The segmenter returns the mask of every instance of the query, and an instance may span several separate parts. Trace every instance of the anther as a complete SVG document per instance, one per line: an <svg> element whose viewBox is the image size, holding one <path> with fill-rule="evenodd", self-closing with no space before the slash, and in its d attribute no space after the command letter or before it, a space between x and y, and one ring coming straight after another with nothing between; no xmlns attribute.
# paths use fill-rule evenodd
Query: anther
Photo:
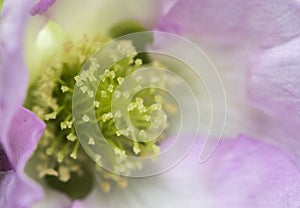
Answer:
<svg viewBox="0 0 300 208"><path fill-rule="evenodd" d="M78 140L77 140L73 150L70 156L71 158L76 159L77 159L77 157L79 145L80 144Z"/></svg>
<svg viewBox="0 0 300 208"><path fill-rule="evenodd" d="M90 137L88 141L88 144L91 145L95 145L95 141L93 137Z"/></svg>
<svg viewBox="0 0 300 208"><path fill-rule="evenodd" d="M82 118L83 121L85 122L89 122L90 120L90 119L85 113Z"/></svg>

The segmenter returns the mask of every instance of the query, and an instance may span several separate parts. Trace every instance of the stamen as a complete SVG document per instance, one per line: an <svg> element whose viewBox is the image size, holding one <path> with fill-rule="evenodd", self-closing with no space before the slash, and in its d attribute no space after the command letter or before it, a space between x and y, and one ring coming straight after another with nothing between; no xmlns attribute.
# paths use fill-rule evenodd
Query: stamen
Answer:
<svg viewBox="0 0 300 208"><path fill-rule="evenodd" d="M58 171L59 179L59 180L63 182L67 182L71 177L70 171L68 167L62 166L60 166Z"/></svg>
<svg viewBox="0 0 300 208"><path fill-rule="evenodd" d="M127 180L125 178L121 177L120 177L118 181L118 185L121 189L125 189L127 186Z"/></svg>
<svg viewBox="0 0 300 208"><path fill-rule="evenodd" d="M71 133L67 135L67 140L72 141L70 142L74 142L77 138L77 137L72 131Z"/></svg>
<svg viewBox="0 0 300 208"><path fill-rule="evenodd" d="M58 152L57 157L57 161L60 163L62 163L67 152L69 147L70 143L66 143L61 151Z"/></svg>
<svg viewBox="0 0 300 208"><path fill-rule="evenodd" d="M64 93L70 90L69 89L67 86L66 86L61 86L61 91Z"/></svg>
<svg viewBox="0 0 300 208"><path fill-rule="evenodd" d="M90 145L95 145L95 141L93 137L90 137L88 143Z"/></svg>
<svg viewBox="0 0 300 208"><path fill-rule="evenodd" d="M74 148L70 156L71 158L76 159L77 159L78 150L79 146L79 141L77 140Z"/></svg>
<svg viewBox="0 0 300 208"><path fill-rule="evenodd" d="M90 120L90 118L86 115L85 114L82 118L83 121L85 122L89 122Z"/></svg>
<svg viewBox="0 0 300 208"><path fill-rule="evenodd" d="M102 157L111 157L112 166L116 171L129 174L133 170L138 170L142 168L142 163L129 161L128 157L148 156L160 151L157 142L139 143L135 137L146 139L147 135L145 130L151 125L150 121L160 126L160 118L152 121L150 117L151 111L160 109L168 105L156 91L151 89L142 89L143 77L137 76L133 81L133 90L123 91L117 89L123 84L126 77L138 69L143 63L141 59L135 59L136 53L130 41L121 41L117 50L112 52L112 56L116 61L121 57L126 57L103 72L100 76L96 73L102 64L95 58L87 59L101 46L108 40L101 38L92 39L85 37L77 43L70 42L66 43L61 54L49 61L39 79L31 85L25 105L36 113L46 124L46 130L39 143L34 155L38 160L37 176L44 178L51 176L62 182L70 182L74 176L83 177L94 174L95 170L100 174L101 181L100 185L103 191L107 193L111 191L113 184L124 190L127 186L127 180L119 175L109 173L101 168L102 162ZM72 109L72 96L75 85L86 95L95 99L90 109L95 110L96 119L104 137L111 145L114 151L114 156L94 154L92 160L81 147L73 124ZM132 123L122 129L117 129L112 118L122 118L122 111L112 112L112 103L113 96L118 97L130 98L134 92L135 95L127 107ZM92 148L97 148L100 143L96 137L87 133L85 142ZM86 108L80 122L85 123L92 121ZM100 81L99 88L95 92L88 83ZM79 73L85 62L90 64L87 69ZM136 128L140 129L138 135L133 135ZM129 135L136 140L128 140Z"/></svg>
<svg viewBox="0 0 300 208"><path fill-rule="evenodd" d="M101 182L101 187L104 193L109 193L111 189L111 185L107 182L103 182L102 184Z"/></svg>

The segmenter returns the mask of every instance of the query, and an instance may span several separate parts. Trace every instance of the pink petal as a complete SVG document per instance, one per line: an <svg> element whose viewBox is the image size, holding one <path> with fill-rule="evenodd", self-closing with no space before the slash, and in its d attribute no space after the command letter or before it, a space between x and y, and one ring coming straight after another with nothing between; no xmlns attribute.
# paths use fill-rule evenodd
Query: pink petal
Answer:
<svg viewBox="0 0 300 208"><path fill-rule="evenodd" d="M300 119L300 72L299 68L300 64L300 38L297 38L279 46L263 51L254 58L249 68L249 73L247 81L247 86L249 94L251 100L263 110L273 116L273 119L279 123L277 128L286 129L285 133L281 135L274 141L272 137L274 143L282 147L290 152L300 166L300 141L299 137Z"/></svg>
<svg viewBox="0 0 300 208"><path fill-rule="evenodd" d="M45 125L39 118L37 118L35 114L28 110L22 107L23 108L19 108L14 117L9 130L8 136L8 140L2 142L4 147L5 147L6 153L14 169L18 171L23 171L25 165L27 161L32 154L36 147L39 139L43 132Z"/></svg>
<svg viewBox="0 0 300 208"><path fill-rule="evenodd" d="M79 201L75 201L72 205L72 208L86 208L86 206L84 202Z"/></svg>
<svg viewBox="0 0 300 208"><path fill-rule="evenodd" d="M45 197L40 201L36 204L35 203L35 208L70 208L72 204L71 199L67 196L59 192L52 190L50 188L45 190Z"/></svg>
<svg viewBox="0 0 300 208"><path fill-rule="evenodd" d="M241 136L235 140L222 140L214 155L204 164L198 164L199 153L201 145L196 147L179 165L169 171L157 176L138 179L129 179L129 185L127 189L123 191L114 190L107 196L95 191L84 201L73 203L73 208L104 207L120 207L127 208L144 207L148 208L157 207L163 208L172 207L191 207L222 208L226 207L235 208L246 208L250 207L263 208L269 207L276 208L292 208L300 206L300 172L287 156L276 148L244 136Z"/></svg>
<svg viewBox="0 0 300 208"><path fill-rule="evenodd" d="M289 0L285 1L279 0L267 0L245 1L231 0L227 1L213 0L177 0L177 2L162 19L158 27L159 30L176 33L192 39L200 40L200 39L217 41L220 43L232 45L248 44L258 44L267 47L277 45L287 41L300 34L300 2L295 0Z"/></svg>
<svg viewBox="0 0 300 208"><path fill-rule="evenodd" d="M31 112L23 108L20 107L13 118L8 134L9 135L2 140L3 147L13 169L10 171L4 172L0 182L0 207L14 208L19 207L32 207L32 204L41 198L43 194L43 192L40 186L26 176L23 172L24 167L27 161L32 154L43 131L45 126L46 125Z"/></svg>
<svg viewBox="0 0 300 208"><path fill-rule="evenodd" d="M41 187L40 187L28 178L13 171L4 174L4 176L1 176L0 183L0 207L11 208L31 208L35 202L41 198L43 194Z"/></svg>
<svg viewBox="0 0 300 208"><path fill-rule="evenodd" d="M276 148L244 136L240 136L237 141L231 142L225 146L221 144L218 151L213 157L213 161L210 172L208 191L210 191L218 201L217 206L213 207L250 208L254 207L259 208L273 207L271 208L292 208L300 206L300 174L299 170L289 158L288 156Z"/></svg>
<svg viewBox="0 0 300 208"><path fill-rule="evenodd" d="M31 0L15 0L13 1L4 1L4 3L1 15L0 34L0 55L1 59L0 66L0 116L1 120L0 131L0 141L5 139L11 120L17 109L23 102L26 95L28 76L26 67L24 63L24 59L22 51L23 38L25 25L28 14L27 14Z"/></svg>
<svg viewBox="0 0 300 208"><path fill-rule="evenodd" d="M42 14L46 12L50 6L51 7L56 1L57 0L41 0L33 6L30 11L30 14L33 16L38 14Z"/></svg>

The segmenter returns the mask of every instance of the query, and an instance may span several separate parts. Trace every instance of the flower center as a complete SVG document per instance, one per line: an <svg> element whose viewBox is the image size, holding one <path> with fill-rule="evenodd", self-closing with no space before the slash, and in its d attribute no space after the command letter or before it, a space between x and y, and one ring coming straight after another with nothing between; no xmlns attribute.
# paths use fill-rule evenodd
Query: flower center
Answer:
<svg viewBox="0 0 300 208"><path fill-rule="evenodd" d="M89 157L81 146L76 134L72 112L72 102L73 92L75 85L79 86L81 91L91 97L95 97L94 107L98 125L103 135L108 142L114 149L115 154L110 161L119 161L126 164L126 156L145 156L152 155L159 152L158 142L162 139L163 136L158 137L155 141L141 142L127 139L126 135L130 134L130 129L118 130L114 123L113 116L119 116L112 113L112 103L113 95L118 93L116 89L128 75L138 70L142 64L142 60L135 57L127 57L118 62L110 68L106 70L102 77L96 93L90 90L86 85L82 84L82 79L95 79L92 69L80 74L80 71L87 59L110 39L97 36L93 38L84 36L82 40L77 42L66 42L62 52L49 60L42 70L40 77L31 84L29 88L25 106L37 114L46 124L46 129L38 144L38 146L32 158L36 164L36 172L38 177L46 180L49 185L68 194L73 198L83 198L92 188L94 184L98 184L104 192L108 192L116 185L120 188L125 188L127 183L125 178L116 174L107 171L97 164L101 159L101 155L96 155L93 160ZM133 125L140 130L147 130L150 125L150 114L153 109L159 109L163 106L162 91L151 89L144 89L137 93L130 102L128 109ZM137 168L141 168L142 164L135 164L131 165L123 165L126 169L125 172L129 172ZM88 145L94 146L98 144L93 136L87 133ZM90 118L86 115L82 117L82 122L90 122ZM137 81L135 88L139 90L139 85ZM93 67L98 68L95 62ZM125 96L124 91L122 96ZM134 49L132 45L129 46Z"/></svg>

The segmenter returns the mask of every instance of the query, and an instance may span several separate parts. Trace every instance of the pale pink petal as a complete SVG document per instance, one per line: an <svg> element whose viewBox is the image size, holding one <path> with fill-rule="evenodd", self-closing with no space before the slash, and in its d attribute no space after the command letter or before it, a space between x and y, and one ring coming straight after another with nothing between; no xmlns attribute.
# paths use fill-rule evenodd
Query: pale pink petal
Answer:
<svg viewBox="0 0 300 208"><path fill-rule="evenodd" d="M265 208L269 207L276 208L294 208L300 206L300 172L298 168L286 154L277 148L268 145L256 140L241 135L235 142L229 142L225 145L220 145L215 155L214 154L210 166L210 174L207 179L208 183L207 189L215 198L217 202L214 208L221 208L225 207L236 208L254 208Z"/></svg>
<svg viewBox="0 0 300 208"><path fill-rule="evenodd" d="M127 208L144 207L149 208L158 207L162 208L175 207L191 207L222 208L226 207L235 208L265 208L269 207L276 208L294 208L300 206L300 173L297 168L286 155L276 148L244 136L241 136L235 140L222 140L215 154L204 164L198 164L199 153L201 145L195 147L191 153L178 165L174 168L158 176L138 179L129 179L129 188L123 191L113 190L112 193L106 195L100 192L94 191L85 201L75 202L73 208L103 207L108 208L118 207Z"/></svg>
<svg viewBox="0 0 300 208"><path fill-rule="evenodd" d="M0 131L0 140L4 140L6 136L11 120L17 109L23 102L26 95L28 76L26 67L24 63L24 58L22 48L24 31L28 14L28 10L31 2L30 0L15 0L13 1L4 1L1 15L0 34L0 105L0 116L1 120Z"/></svg>
<svg viewBox="0 0 300 208"><path fill-rule="evenodd" d="M31 208L33 204L41 198L43 194L43 192L39 186L25 176L23 176L14 171L10 171L10 172L3 173L5 174L0 178L0 207L7 208Z"/></svg>
<svg viewBox="0 0 300 208"><path fill-rule="evenodd" d="M271 115L278 124L277 128L285 129L285 133L281 135L274 141L274 138L268 138L272 141L292 154L292 155L300 165L300 140L299 136L300 120L300 67L300 39L297 38L279 46L261 52L254 58L249 67L249 71L247 79L247 88L250 99L264 111Z"/></svg>
<svg viewBox="0 0 300 208"><path fill-rule="evenodd" d="M0 207L13 208L19 207L26 208L32 207L32 204L41 198L43 194L43 189L27 176L23 172L26 162L32 154L43 131L45 126L46 125L31 112L23 108L19 108L12 120L7 137L1 141L2 143L3 149L11 166L11 170L3 170L6 172L1 172L0 187Z"/></svg>
<svg viewBox="0 0 300 208"><path fill-rule="evenodd" d="M24 168L27 161L32 154L36 147L39 139L43 132L45 125L39 118L37 118L35 114L30 111L26 109L21 107L19 108L14 117L11 124L8 135L8 140L3 140L3 146L6 147L6 153L14 169L18 171L23 171Z"/></svg>
<svg viewBox="0 0 300 208"><path fill-rule="evenodd" d="M159 30L176 33L192 39L200 40L201 39L217 41L223 44L230 45L253 44L267 47L276 45L287 41L299 35L300 33L300 2L296 0L289 0L285 1L279 0L267 0L247 1L231 0L227 1L213 0L178 0L176 3L162 19L158 26Z"/></svg>
<svg viewBox="0 0 300 208"><path fill-rule="evenodd" d="M57 1L55 0L40 0L39 2L32 6L31 11L30 9L30 14L33 15L41 14L45 13L48 9L50 7Z"/></svg>

